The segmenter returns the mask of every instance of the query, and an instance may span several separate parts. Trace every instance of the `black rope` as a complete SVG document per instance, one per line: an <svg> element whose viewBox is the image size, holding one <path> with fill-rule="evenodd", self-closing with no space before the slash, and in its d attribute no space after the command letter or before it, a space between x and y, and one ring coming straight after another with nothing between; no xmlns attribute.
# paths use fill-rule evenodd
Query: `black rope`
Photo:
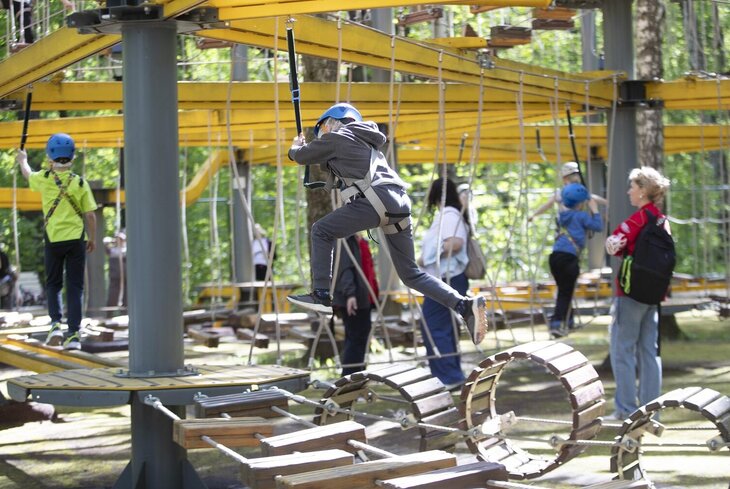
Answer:
<svg viewBox="0 0 730 489"><path fill-rule="evenodd" d="M24 150L28 135L28 128L30 116L31 107L32 103L32 87L30 87L26 96L25 109L24 116L23 125L20 143L20 149Z"/></svg>

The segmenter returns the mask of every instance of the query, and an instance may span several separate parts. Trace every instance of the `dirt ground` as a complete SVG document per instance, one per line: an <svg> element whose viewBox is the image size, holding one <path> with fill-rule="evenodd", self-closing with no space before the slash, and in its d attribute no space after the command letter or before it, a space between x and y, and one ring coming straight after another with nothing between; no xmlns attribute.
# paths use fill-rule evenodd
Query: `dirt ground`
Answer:
<svg viewBox="0 0 730 489"><path fill-rule="evenodd" d="M94 409L57 408L57 421L30 422L18 427L0 423L0 489L56 489L65 488L92 489L112 487L130 458L130 429L129 406ZM690 337L688 341L663 343L664 380L663 391L695 385L714 389L730 396L730 321L719 319L715 313L694 311L677 315L680 328ZM727 489L730 481L730 449L712 453L702 446L647 449L641 461L659 488ZM569 414L568 402L558 394L551 396L550 380L527 366L514 370L514 379L498 392L497 405L525 407L521 415L559 417ZM594 446L563 466L536 480L521 483L552 488L574 488L610 480L609 446ZM599 371L608 403L607 412L612 412L614 383L610 370L599 369L607 353L607 317L583 318L590 323L564 340L589 358ZM244 489L239 479L238 463L213 448L188 451L189 461L210 489ZM466 341L462 342L462 366L467 374L485 357L520 342L547 338L544 325L491 332L480 353ZM387 422L363 422L368 425L368 439L371 444L396 453L406 453L416 446L416 430L403 431ZM218 350L186 344L186 363L229 364L246 362L249 353L237 344L223 342ZM673 431L667 442L700 445L713 435L700 431ZM685 413L665 413L661 421L669 427L695 426L702 418L688 419ZM0 390L7 396L4 380L29 373L6 367L0 370ZM455 449L460 464L475 460L464 442L460 442ZM324 380L337 378L334 369L314 370L312 377ZM527 443L524 448L550 457L550 449L544 445ZM394 352L395 358L412 362L413 352L405 348ZM615 428L602 429L597 440L612 441ZM286 358L301 356L302 352L294 345L287 345ZM311 415L311 407L295 407L292 411L305 417ZM294 429L291 422L278 422L277 433ZM322 393L309 388L303 395L316 400ZM258 456L257 449L237 450L247 457ZM375 407L371 407L374 413L388 414L388 407ZM384 351L371 356L373 361L388 358ZM551 431L542 431L548 438Z"/></svg>

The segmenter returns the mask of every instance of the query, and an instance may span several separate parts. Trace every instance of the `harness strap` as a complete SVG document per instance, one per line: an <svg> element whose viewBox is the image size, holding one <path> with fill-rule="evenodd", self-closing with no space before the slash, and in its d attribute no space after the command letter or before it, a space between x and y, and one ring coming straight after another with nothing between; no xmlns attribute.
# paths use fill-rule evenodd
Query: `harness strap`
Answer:
<svg viewBox="0 0 730 489"><path fill-rule="evenodd" d="M60 192L44 217L44 220L46 227L48 222L54 213L61 201L64 197L71 206L79 218L83 220L83 214L77 203L70 196L67 191L72 179L74 175L72 174L67 183L64 185L57 173L53 171L47 171L45 176L48 177L49 173L53 175L54 181ZM79 185L83 185L83 181L81 181Z"/></svg>
<svg viewBox="0 0 730 489"><path fill-rule="evenodd" d="M372 187L388 184L398 185L405 188L405 183L396 175L390 172L384 157L381 152L371 147L370 167L366 175L362 179L339 178L346 187L340 191L343 200L350 202L356 198L363 197L367 199L380 217L379 227L383 228L385 234L393 234L407 228L410 224L410 213L395 214L387 212L385 205ZM388 221L395 217L404 217L401 221L389 225ZM383 167L381 171L378 170Z"/></svg>

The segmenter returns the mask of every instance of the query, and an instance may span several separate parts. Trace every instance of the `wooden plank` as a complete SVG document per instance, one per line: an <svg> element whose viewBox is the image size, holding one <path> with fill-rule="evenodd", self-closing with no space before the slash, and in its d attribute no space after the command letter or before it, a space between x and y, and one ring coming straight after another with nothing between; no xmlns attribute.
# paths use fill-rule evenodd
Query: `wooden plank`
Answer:
<svg viewBox="0 0 730 489"><path fill-rule="evenodd" d="M588 440L593 439L596 435L601 429L602 425L601 420L596 419L593 422L579 428L571 433L571 440ZM583 449L585 447L579 447Z"/></svg>
<svg viewBox="0 0 730 489"><path fill-rule="evenodd" d="M604 392L603 386L600 380L597 381L580 388L575 391L571 392L570 396L571 404L574 410L577 410L582 408L597 401L598 399L603 398Z"/></svg>
<svg viewBox="0 0 730 489"><path fill-rule="evenodd" d="M430 451L372 461L344 467L314 471L301 474L277 477L276 482L277 489L341 489L345 487L349 489L378 489L377 481L385 479L407 476L439 469L456 466L456 456L442 451Z"/></svg>
<svg viewBox="0 0 730 489"><path fill-rule="evenodd" d="M195 413L198 418L216 417L223 413L233 416L246 416L248 412L250 416L258 416L270 418L281 416L270 409L273 405L281 409L288 410L288 399L283 393L272 390L266 390L264 391L257 391L204 398L195 401Z"/></svg>
<svg viewBox="0 0 730 489"><path fill-rule="evenodd" d="M220 340L220 335L209 330L200 330L192 327L187 329L187 335L196 342L210 348L218 348Z"/></svg>
<svg viewBox="0 0 730 489"><path fill-rule="evenodd" d="M580 367L586 364L587 360L583 354L577 351L574 351L553 360L547 365L549 370L557 376L561 376L572 370Z"/></svg>
<svg viewBox="0 0 730 489"><path fill-rule="evenodd" d="M602 399L596 403L584 408L585 409L573 412L573 426L576 427L582 426L605 414L606 401Z"/></svg>
<svg viewBox="0 0 730 489"><path fill-rule="evenodd" d="M417 400L412 405L415 414L419 419L434 413L444 411L454 406L453 399L451 393L446 391L428 397Z"/></svg>
<svg viewBox="0 0 730 489"><path fill-rule="evenodd" d="M259 440L255 435L269 436L273 434L273 426L262 418L240 418L236 419L214 418L192 419L175 420L173 424L173 441L186 449L201 448L210 448L211 446L200 438L204 435L208 436L217 442L230 447L254 447L259 445Z"/></svg>
<svg viewBox="0 0 730 489"><path fill-rule="evenodd" d="M568 391L573 391L580 387L599 379L599 375L590 363L589 363L562 376L560 379L562 383Z"/></svg>
<svg viewBox="0 0 730 489"><path fill-rule="evenodd" d="M405 386L401 388L401 394L407 401L412 402L418 399L432 395L445 390L445 387L438 378L433 377L426 380Z"/></svg>
<svg viewBox="0 0 730 489"><path fill-rule="evenodd" d="M350 407L353 402L360 398L367 399L370 389L366 387L358 390L352 390L348 392L337 393L326 399L329 401L332 401L336 403L341 407L345 408Z"/></svg>
<svg viewBox="0 0 730 489"><path fill-rule="evenodd" d="M721 394L715 390L706 388L684 400L682 404L686 407L700 412L705 406L720 398Z"/></svg>
<svg viewBox="0 0 730 489"><path fill-rule="evenodd" d="M482 375L474 385L474 383L469 387L472 397L478 397L485 393L487 393L491 391L497 378L497 375L493 375L486 377Z"/></svg>
<svg viewBox="0 0 730 489"><path fill-rule="evenodd" d="M261 333L254 333L253 329L243 328L238 328L235 332L237 339L253 343L253 346L257 348L267 349L269 346L269 337Z"/></svg>
<svg viewBox="0 0 730 489"><path fill-rule="evenodd" d="M701 412L705 417L714 422L719 418L726 414L730 413L730 397L723 396L702 408Z"/></svg>
<svg viewBox="0 0 730 489"><path fill-rule="evenodd" d="M514 358L527 359L534 352L554 344L552 341L539 341L535 342L525 343L499 353L493 356L494 359L498 361L508 361Z"/></svg>
<svg viewBox="0 0 730 489"><path fill-rule="evenodd" d="M433 377L433 375L428 369L422 368L417 368L412 370L390 376L385 380L385 384L396 389L400 387L422 381Z"/></svg>
<svg viewBox="0 0 730 489"><path fill-rule="evenodd" d="M386 378L408 371L416 369L413 365L403 364L393 364L384 366L370 368L364 372L359 372L352 375L352 380L358 380L359 376L366 376L371 379L381 382L384 382Z"/></svg>
<svg viewBox="0 0 730 489"><path fill-rule="evenodd" d="M334 449L314 452L305 452L269 457L253 458L241 466L241 481L252 489L271 489L276 487L275 478L279 475L288 475L354 464L354 458L351 453L341 450Z"/></svg>
<svg viewBox="0 0 730 489"><path fill-rule="evenodd" d="M534 352L529 356L532 360L542 364L546 364L551 361L574 351L574 350L569 344L558 342L547 347Z"/></svg>
<svg viewBox="0 0 730 489"><path fill-rule="evenodd" d="M654 400L646 404L646 411L655 411L664 407L679 407L684 400L701 391L702 387L693 386L691 387L676 389L660 396Z"/></svg>
<svg viewBox="0 0 730 489"><path fill-rule="evenodd" d="M649 489L655 486L651 482L644 480L613 480L609 481L585 486L584 489Z"/></svg>
<svg viewBox="0 0 730 489"><path fill-rule="evenodd" d="M379 484L386 489L455 489L471 487L482 487L486 479L507 481L507 472L502 465L490 462L481 461L472 463L460 465L456 467L437 470L409 476L384 480Z"/></svg>
<svg viewBox="0 0 730 489"><path fill-rule="evenodd" d="M342 449L353 453L357 450L348 445L347 441L351 439L365 443L367 442L364 425L351 421L345 421L297 431L267 438L261 440L262 453L266 456L282 455L298 451L309 451L329 449Z"/></svg>

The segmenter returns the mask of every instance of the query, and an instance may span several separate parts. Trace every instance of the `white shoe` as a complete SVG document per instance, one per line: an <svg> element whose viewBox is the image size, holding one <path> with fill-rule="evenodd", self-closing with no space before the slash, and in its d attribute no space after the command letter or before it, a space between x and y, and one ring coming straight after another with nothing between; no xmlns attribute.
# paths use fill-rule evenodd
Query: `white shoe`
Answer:
<svg viewBox="0 0 730 489"><path fill-rule="evenodd" d="M62 330L59 322L52 323L44 344L51 346L59 346L63 343L64 334Z"/></svg>

